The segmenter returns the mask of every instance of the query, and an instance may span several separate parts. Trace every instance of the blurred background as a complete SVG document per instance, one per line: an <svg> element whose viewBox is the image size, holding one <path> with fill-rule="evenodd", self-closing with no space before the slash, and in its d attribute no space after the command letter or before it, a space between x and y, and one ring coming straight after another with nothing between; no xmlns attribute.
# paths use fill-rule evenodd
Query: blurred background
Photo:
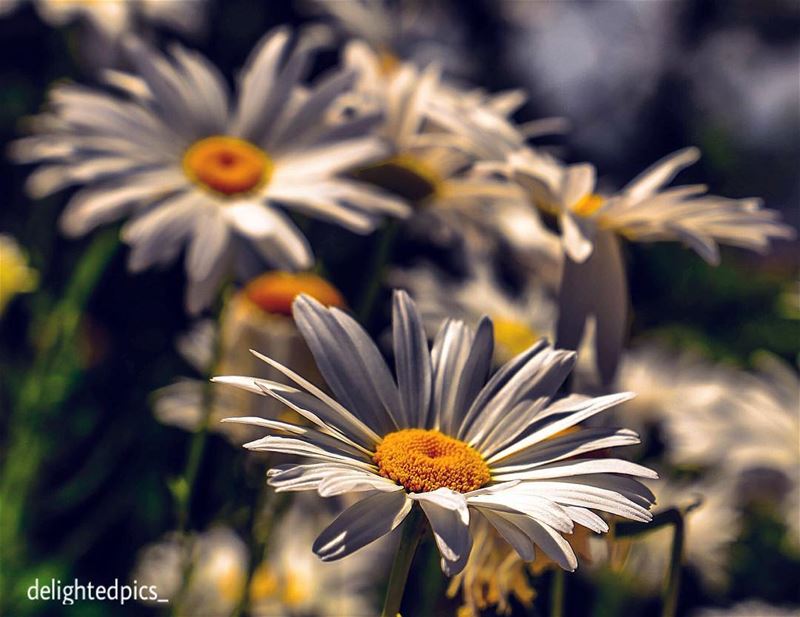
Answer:
<svg viewBox="0 0 800 617"><path fill-rule="evenodd" d="M760 196L797 229L800 220L800 5L796 0L626 1L438 0L425 21L430 36L418 45L420 57L442 56L452 77L494 91L523 86L531 96L516 120L562 115L572 127L566 135L547 141L569 161L591 161L598 167L601 183L618 187L658 158L686 145L699 145L705 156L682 179L707 182L715 193L733 197ZM35 484L29 487L19 523L24 569L3 572L7 592L18 597L35 577L102 581L129 577L140 549L176 526L168 481L180 473L191 435L158 422L153 414L151 392L194 370L175 350L175 336L190 326L183 309L182 265L130 276L125 269L125 249L114 245L115 228L106 231L109 266L66 288L79 257L94 239L68 240L59 235L55 222L69 194L32 202L22 191L29 169L0 158L0 232L13 235L26 250L39 279L37 293L18 297L6 307L0 323L0 428L3 465L24 464L8 457L21 455L36 465ZM800 292L797 243L779 242L767 258L723 249L723 264L715 269L675 244L627 246L633 309L632 337L654 338L729 365L748 368L755 350L768 350L794 365L800 341ZM0 1L0 138L4 146L21 133L25 117L40 109L47 87L57 80L93 81L85 54L114 54L111 48L88 49L80 42L85 23L73 22L57 28L45 22L31 2ZM783 541L782 522L756 511L733 549L731 582L723 592L708 592L689 568L684 574L680 615L706 605L724 605L755 596L773 604L800 604L800 555ZM235 74L258 39L274 25L326 19L309 3L214 0L194 3L204 25L192 34L154 28L149 34L158 41L178 39L203 52L228 76ZM249 525L248 510L263 480L263 470L222 436L212 436L202 463L191 524L199 530L220 519L239 530ZM10 615L157 615L156 608L132 602L123 606L103 604L16 603ZM352 237L323 223L314 223L307 233L328 264L371 254L373 239ZM46 316L66 296L65 314L76 315L71 337L60 342L58 359L46 367L32 365L36 349L48 336ZM22 427L10 423L10 401L24 382L39 399L41 412ZM593 588L579 577L569 577L567 615L588 615L597 604ZM360 279L350 270L330 267L335 283L348 299L359 293ZM651 615L655 599L631 598L619 614ZM435 569L419 567L412 589L444 584ZM400 262L427 250L437 260L436 251L401 239L395 257ZM10 435L22 432L26 450L9 454ZM515 605L515 614L545 614L537 602L531 610ZM547 606L548 574L536 586ZM386 315L369 326L376 334L386 327ZM47 405L49 393L63 405Z"/></svg>

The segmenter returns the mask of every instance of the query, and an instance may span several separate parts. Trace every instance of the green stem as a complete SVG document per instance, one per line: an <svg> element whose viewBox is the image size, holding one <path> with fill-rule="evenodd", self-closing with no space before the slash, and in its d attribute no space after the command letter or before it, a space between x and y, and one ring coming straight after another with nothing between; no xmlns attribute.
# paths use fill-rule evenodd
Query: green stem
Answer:
<svg viewBox="0 0 800 617"><path fill-rule="evenodd" d="M616 528L618 537L633 537L654 531L659 528L667 526L673 526L673 539L671 549L669 566L666 577L662 596L663 602L662 617L676 617L678 603L685 531L685 515L699 505L699 500L684 508L669 508L656 514L650 523L624 522L618 523Z"/></svg>
<svg viewBox="0 0 800 617"><path fill-rule="evenodd" d="M402 536L393 563L383 609L380 617L398 617L405 588L413 559L418 545L425 532L426 526L426 521L419 506L415 505L403 524Z"/></svg>
<svg viewBox="0 0 800 617"><path fill-rule="evenodd" d="M357 313L360 322L364 325L368 324L370 319L383 282L383 275L392 255L392 251L399 227L399 223L395 220L389 220L386 224L378 242L372 262L372 268L370 272L368 283L362 295Z"/></svg>
<svg viewBox="0 0 800 617"><path fill-rule="evenodd" d="M551 600L550 617L563 617L564 613L565 589L565 580L566 578L564 570L559 567L555 569L551 582Z"/></svg>
<svg viewBox="0 0 800 617"><path fill-rule="evenodd" d="M61 407L74 390L83 371L75 346L84 310L119 245L116 230L110 230L96 235L76 265L61 298L47 314L35 319L31 329L36 353L32 366L23 379L12 407L9 423L10 428L0 482L0 545L2 552L0 559L6 572L19 571L19 567L24 559L23 512L30 494L34 488L48 447L46 442L48 434L45 424ZM4 575L2 588L8 583Z"/></svg>
<svg viewBox="0 0 800 617"><path fill-rule="evenodd" d="M685 523L682 515L679 513L673 522L674 532L670 556L670 563L665 584L663 595L663 600L662 617L675 617L677 610L679 594L681 569L683 560L683 550L685 534Z"/></svg>

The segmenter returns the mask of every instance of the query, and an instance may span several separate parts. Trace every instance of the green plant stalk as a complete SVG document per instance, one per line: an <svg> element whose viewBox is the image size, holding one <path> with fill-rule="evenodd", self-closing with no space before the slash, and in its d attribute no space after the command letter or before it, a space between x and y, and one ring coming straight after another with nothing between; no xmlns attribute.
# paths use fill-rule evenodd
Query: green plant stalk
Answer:
<svg viewBox="0 0 800 617"><path fill-rule="evenodd" d="M398 617L410 569L417 547L426 530L426 520L419 506L414 505L403 524L402 534L393 563L381 617Z"/></svg>
<svg viewBox="0 0 800 617"><path fill-rule="evenodd" d="M372 261L373 265L369 275L368 283L361 296L357 313L360 323L366 327L368 325L383 282L383 274L391 258L395 240L399 229L399 223L395 220L389 220L386 224L376 247Z"/></svg>
<svg viewBox="0 0 800 617"><path fill-rule="evenodd" d="M23 523L23 512L40 470L46 450L47 433L45 425L53 411L58 410L73 391L83 369L76 361L75 343L84 310L119 245L116 230L109 230L96 236L76 265L62 297L46 315L35 319L32 329L37 352L30 369L24 377L11 411L9 436L0 479L0 561L5 572L17 571L24 560ZM9 581L3 575L2 591L7 599Z"/></svg>
<svg viewBox="0 0 800 617"><path fill-rule="evenodd" d="M617 524L616 531L618 537L634 537L648 533L665 526L673 526L673 538L670 555L670 560L662 595L662 617L675 617L679 598L681 569L683 564L683 552L685 537L685 515L697 506L700 502L696 502L685 508L670 508L662 511L655 515L650 523L622 522Z"/></svg>
<svg viewBox="0 0 800 617"><path fill-rule="evenodd" d="M550 617L563 617L564 613L565 591L565 571L559 567L554 570L551 585Z"/></svg>

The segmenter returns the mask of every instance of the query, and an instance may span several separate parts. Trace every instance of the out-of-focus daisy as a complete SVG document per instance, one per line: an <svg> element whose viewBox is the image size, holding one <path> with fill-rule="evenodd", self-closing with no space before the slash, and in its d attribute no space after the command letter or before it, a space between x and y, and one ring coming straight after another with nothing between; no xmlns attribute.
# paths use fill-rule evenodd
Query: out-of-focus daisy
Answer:
<svg viewBox="0 0 800 617"><path fill-rule="evenodd" d="M797 515L800 510L800 418L797 412L800 402L800 380L796 371L775 357L765 354L758 358L761 373L754 375L738 372L731 373L726 394L715 404L692 408L694 413L672 414L667 427L669 444L668 455L675 464L716 466L735 477L748 471L771 470L779 473L787 482L783 503L785 519L796 541L800 543L800 522Z"/></svg>
<svg viewBox="0 0 800 617"><path fill-rule="evenodd" d="M327 394L270 358L262 357L304 390L250 377L222 377L214 379L260 394L269 394L291 407L313 425L305 427L257 418L232 418L228 420L258 426L275 433L245 445L248 449L300 455L314 462L284 465L269 471L269 483L279 491L316 490L322 497L361 492L365 498L343 512L314 542L314 552L326 562L343 557L397 528L416 504L422 508L432 528L446 575L456 574L464 568L472 547L470 519L485 517L527 562L536 556L535 546L565 569L574 570L578 564L573 550L562 534L573 532L576 523L599 533L608 530L605 522L589 508L649 522L652 495L635 477L656 477L653 471L618 458L576 459L587 452L636 443L636 434L625 429L569 429L632 396L629 392L592 399L575 395L553 402L553 397L573 366L575 353L554 349L541 340L490 376L493 351L493 327L487 318L474 331L458 320L444 323L429 351L420 316L407 294L397 291L394 300L393 327L397 382L374 344L358 323L338 309L327 309L303 295L294 302L293 314L333 395Z"/></svg>
<svg viewBox="0 0 800 617"><path fill-rule="evenodd" d="M395 66L402 61L412 61L420 67L434 61L442 65L450 72L464 73L467 69L465 40L464 34L457 19L447 11L445 5L438 3L433 5L417 0L398 2L382 0L340 0L333 2L322 0L309 0L305 3L309 8L320 10L332 17L345 33L363 41L381 58L383 64L388 67Z"/></svg>
<svg viewBox="0 0 800 617"><path fill-rule="evenodd" d="M760 600L748 600L734 605L728 608L703 608L693 613L691 617L797 617L800 613L800 607L781 607L767 604Z"/></svg>
<svg viewBox="0 0 800 617"><path fill-rule="evenodd" d="M320 383L315 363L291 316L291 304L298 294L305 293L327 306L344 307L344 301L338 290L325 280L313 274L273 271L255 278L228 300L220 318L219 328L211 321L200 322L188 333L179 338L177 346L182 355L203 376L212 371L239 374L253 374L266 379L277 379L281 374L249 354L242 354L241 349L260 348L287 367L303 373L314 383ZM154 413L160 422L191 431L197 430L205 420L203 405L209 383L199 379L181 379L154 392ZM223 434L236 443L255 436L254 430L247 426L219 422L234 409L248 409L251 415L272 419L288 412L291 418L297 416L273 398L257 398L231 388L213 387L211 409L208 419L209 429Z"/></svg>
<svg viewBox="0 0 800 617"><path fill-rule="evenodd" d="M794 229L778 221L779 214L775 211L763 209L758 199L730 199L707 194L706 185L666 187L676 174L700 158L697 148L687 148L666 157L641 174L616 194L608 196L596 194L595 168L589 164L565 165L546 155L529 149L519 150L508 156L509 170L540 209L558 216L566 258L562 276L557 344L574 349L581 339L587 318L593 315L596 321L596 345L598 369L605 382L612 378L618 361L627 324L628 302L627 284L619 237L641 242L676 240L684 242L709 263L719 263L719 243L765 252L771 239L795 237Z"/></svg>
<svg viewBox="0 0 800 617"><path fill-rule="evenodd" d="M278 615L289 617L337 617L377 614L370 588L376 581L376 573L382 572L390 558L387 543L378 543L361 552L335 564L322 562L312 552L311 545L319 531L332 519L316 496L308 495L306 499L297 499L276 525L269 538L266 557L255 570L249 588L250 613L257 617L272 617Z"/></svg>
<svg viewBox="0 0 800 617"><path fill-rule="evenodd" d="M341 174L385 155L385 147L376 136L363 137L364 119L327 126L320 118L336 98L354 84L353 72L339 72L308 88L302 82L317 43L310 35L291 45L291 32L282 28L269 33L255 48L242 74L237 98L231 102L223 79L205 58L176 45L165 58L132 39L127 47L138 74L115 79L124 96L73 85L58 85L50 92L49 111L33 120L34 136L16 142L11 149L17 160L44 163L29 179L28 191L37 198L74 184L87 185L72 198L60 221L66 234L80 235L103 223L129 216L121 238L131 246L130 268L135 271L174 260L186 246L187 308L195 313L211 302L222 280L235 269L253 270L259 262L290 269L308 268L313 262L311 251L301 231L275 205L280 204L301 213L330 221L362 234L371 231L383 214L402 216L407 208L398 200Z"/></svg>
<svg viewBox="0 0 800 617"><path fill-rule="evenodd" d="M108 38L115 39L126 32L134 31L138 21L145 21L155 23L186 33L196 33L203 25L206 0L194 0L190 2L181 0L32 0L43 20L53 26L61 27L75 20L83 19L89 22Z"/></svg>
<svg viewBox="0 0 800 617"><path fill-rule="evenodd" d="M518 553L505 542L495 529L482 518L473 523L473 549L464 569L451 579L447 592L448 597L461 596L463 603L458 611L458 617L479 617L482 611L490 608L499 614L507 614L511 612L510 598L529 608L537 595L528 574L537 576L549 568L558 566L540 552L532 563L523 562ZM573 534L568 536L568 540L578 556L588 558L588 541L591 533L587 528L577 525Z"/></svg>
<svg viewBox="0 0 800 617"><path fill-rule="evenodd" d="M688 511L685 517L685 534L684 555L685 563L693 567L700 576L702 581L711 588L719 590L727 583L731 548L738 537L741 529L733 486L723 481L702 481L697 483L662 481L651 484L660 508L675 507L684 508L699 500L699 505ZM663 583L669 566L670 552L674 531L672 527L667 526L639 536L631 540L624 568L626 573L636 581L638 588L656 592Z"/></svg>
<svg viewBox="0 0 800 617"><path fill-rule="evenodd" d="M14 238L7 234L0 234L0 315L2 315L9 302L17 295L21 293L27 293L35 290L38 284L38 272L29 266L27 255Z"/></svg>
<svg viewBox="0 0 800 617"><path fill-rule="evenodd" d="M393 286L407 289L417 305L426 331L431 338L448 318L460 319L474 328L486 314L491 318L494 330L495 360L499 365L507 362L542 338L552 338L557 315L554 302L540 286L530 281L517 296L502 287L485 264L475 261L469 278L459 281L450 280L441 272L432 267L419 266L408 270L396 270L389 275Z"/></svg>
<svg viewBox="0 0 800 617"><path fill-rule="evenodd" d="M246 584L249 555L246 545L233 530L225 527L216 527L191 538L175 533L168 534L161 540L143 548L140 552L132 577L140 585L152 585L157 589L159 598L167 598L171 603L180 602L180 614L214 617L223 614L230 614L238 604ZM184 575L188 571L190 577L184 585Z"/></svg>

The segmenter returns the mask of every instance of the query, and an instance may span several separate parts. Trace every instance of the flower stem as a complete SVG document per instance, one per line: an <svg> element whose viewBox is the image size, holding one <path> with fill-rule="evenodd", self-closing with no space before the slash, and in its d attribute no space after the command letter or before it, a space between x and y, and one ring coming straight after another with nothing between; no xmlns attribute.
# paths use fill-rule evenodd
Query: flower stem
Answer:
<svg viewBox="0 0 800 617"><path fill-rule="evenodd" d="M674 617L677 613L677 609L679 594L681 568L683 560L683 551L685 532L685 524L683 516L679 511L673 521L673 527L674 533L670 556L670 563L665 584L663 595L663 600L662 617Z"/></svg>
<svg viewBox="0 0 800 617"><path fill-rule="evenodd" d="M403 524L402 536L393 563L383 609L380 617L398 617L404 592L413 559L418 545L426 529L426 520L419 507L415 504Z"/></svg>
<svg viewBox="0 0 800 617"><path fill-rule="evenodd" d="M390 219L386 224L376 247L372 262L372 266L367 285L361 297L357 313L360 323L366 326L369 322L383 282L384 271L392 256L392 251L399 227L399 222Z"/></svg>
<svg viewBox="0 0 800 617"><path fill-rule="evenodd" d="M553 573L553 577L551 581L551 589L550 612L550 617L563 617L564 613L565 589L565 571L558 566Z"/></svg>

